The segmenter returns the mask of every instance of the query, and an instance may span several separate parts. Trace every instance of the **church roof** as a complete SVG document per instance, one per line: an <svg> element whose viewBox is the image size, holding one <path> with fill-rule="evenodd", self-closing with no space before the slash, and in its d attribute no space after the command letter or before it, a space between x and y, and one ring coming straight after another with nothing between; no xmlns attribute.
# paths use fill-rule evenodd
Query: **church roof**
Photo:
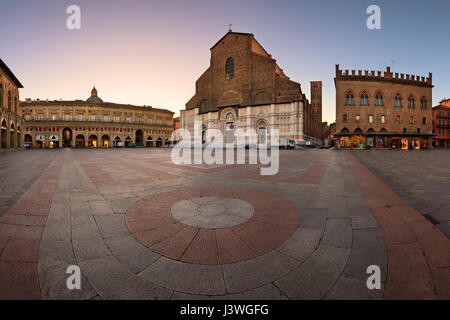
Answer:
<svg viewBox="0 0 450 320"><path fill-rule="evenodd" d="M217 46L224 38L231 34L242 35L254 37L255 36L251 33L248 33L234 32L231 30L229 30L224 36L211 47L211 50Z"/></svg>

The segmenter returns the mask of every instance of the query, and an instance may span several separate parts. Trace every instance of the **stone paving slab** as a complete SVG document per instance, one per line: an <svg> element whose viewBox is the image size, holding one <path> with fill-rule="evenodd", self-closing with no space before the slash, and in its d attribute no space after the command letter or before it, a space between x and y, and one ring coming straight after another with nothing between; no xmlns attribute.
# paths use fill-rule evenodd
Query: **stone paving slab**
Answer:
<svg viewBox="0 0 450 320"><path fill-rule="evenodd" d="M434 226L429 221L434 216L437 221L446 216L428 206L422 206L423 212L417 211L408 204L415 200L398 189L392 190L347 152L309 150L281 152L281 169L279 175L268 179L252 176L259 166L221 166L210 168L195 166L179 168L169 165L168 150L64 150L23 194L0 219L0 288L7 288L11 292L0 291L0 298L91 299L272 299L446 299L450 290L448 239L439 231L445 223ZM219 208L230 206L243 221L227 228L223 225L189 226L171 217L171 208L184 200L190 200L206 205L204 217L217 217L223 212ZM82 274L82 291L73 292L65 288L66 270L69 265L80 265ZM380 265L382 278L382 290L368 290L366 286L368 265ZM255 210L251 217L241 210L245 201ZM418 194L424 190L411 184L411 189Z"/></svg>

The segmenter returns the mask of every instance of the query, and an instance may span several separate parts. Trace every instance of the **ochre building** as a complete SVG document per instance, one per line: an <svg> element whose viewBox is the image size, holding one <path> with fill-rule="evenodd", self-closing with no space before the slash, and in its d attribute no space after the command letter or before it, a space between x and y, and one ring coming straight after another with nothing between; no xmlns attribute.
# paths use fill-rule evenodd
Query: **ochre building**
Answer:
<svg viewBox="0 0 450 320"><path fill-rule="evenodd" d="M434 146L437 148L450 148L450 99L446 99L441 101L439 105L433 108L433 129L435 134L434 141Z"/></svg>
<svg viewBox="0 0 450 320"><path fill-rule="evenodd" d="M336 89L336 132L333 134L336 138L338 148L351 148L355 149L376 148L409 149L423 149L432 147L432 73L427 77L422 77L400 73L392 73L389 66L384 73L380 71L342 70L336 65L335 85Z"/></svg>
<svg viewBox="0 0 450 320"><path fill-rule="evenodd" d="M170 144L173 131L173 112L163 109L159 109L148 106L138 106L105 102L99 97L95 86L86 102L82 100L66 101L52 101L28 100L20 104L25 121L24 144L27 148L54 148L63 147L82 148L86 147L97 148L124 147L135 146L158 147Z"/></svg>
<svg viewBox="0 0 450 320"><path fill-rule="evenodd" d="M205 139L205 133L207 129L217 129L221 131L225 143L240 143L234 134L238 128L246 132L251 129L256 131L258 143L266 143L271 140L270 129L278 129L281 138L294 140L299 144L304 144L308 141L314 143L322 143L321 100L319 106L319 94L321 98L321 83L319 92L319 82L313 84L313 88L317 88L317 97L314 107L309 103L302 91L299 83L293 81L284 73L275 60L259 43L252 34L234 32L230 31L211 48L210 66L200 77L196 83L195 95L187 103L185 109L180 112L181 127L194 133L194 120L198 121L201 127L203 143Z"/></svg>
<svg viewBox="0 0 450 320"><path fill-rule="evenodd" d="M23 119L19 110L19 88L23 88L23 86L4 62L0 58L0 124L1 122L0 150L3 150L15 148L23 148Z"/></svg>

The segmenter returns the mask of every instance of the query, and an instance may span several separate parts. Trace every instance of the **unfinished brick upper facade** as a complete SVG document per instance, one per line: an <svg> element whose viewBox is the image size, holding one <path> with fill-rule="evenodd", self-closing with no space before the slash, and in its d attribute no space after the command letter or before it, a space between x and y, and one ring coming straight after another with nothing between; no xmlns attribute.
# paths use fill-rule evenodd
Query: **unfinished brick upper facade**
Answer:
<svg viewBox="0 0 450 320"><path fill-rule="evenodd" d="M196 88L195 95L186 103L186 110L181 110L181 127L192 130L194 123L194 118L202 122L202 129L218 129L224 132L232 128L264 130L264 142L270 128L280 130L280 135L288 139L292 139L301 144L309 140L319 143L321 136L321 121L317 116L313 116L309 103L302 91L299 83L290 80L272 57L256 40L252 34L234 32L230 31L211 48L210 66L200 77L196 82Z"/></svg>

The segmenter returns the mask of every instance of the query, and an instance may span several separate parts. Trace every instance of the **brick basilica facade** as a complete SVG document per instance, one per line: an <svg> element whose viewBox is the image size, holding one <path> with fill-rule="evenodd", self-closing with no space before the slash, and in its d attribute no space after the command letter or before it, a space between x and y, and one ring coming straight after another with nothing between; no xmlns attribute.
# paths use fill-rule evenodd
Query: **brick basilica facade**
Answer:
<svg viewBox="0 0 450 320"><path fill-rule="evenodd" d="M238 142L234 134L237 129L249 130L254 129L257 134L259 143L267 143L270 139L270 129L278 129L282 138L295 140L297 144L304 144L308 141L314 143L321 143L323 134L321 114L321 82L315 82L311 84L317 90L314 108L303 93L300 84L289 79L272 56L258 43L253 34L230 31L211 48L210 67L197 79L195 94L186 104L180 115L181 127L190 131L191 136L194 132L194 120L201 124L202 133L209 129L217 129L222 132L225 143L231 143Z"/></svg>
<svg viewBox="0 0 450 320"><path fill-rule="evenodd" d="M25 148L49 148L68 147L79 148L90 147L94 148L127 147L131 145L151 147L159 147L171 143L173 130L173 112L163 109L159 109L148 106L138 106L105 102L99 98L95 87L86 101L81 100L67 101L54 101L28 100L20 104L25 121L23 138Z"/></svg>

